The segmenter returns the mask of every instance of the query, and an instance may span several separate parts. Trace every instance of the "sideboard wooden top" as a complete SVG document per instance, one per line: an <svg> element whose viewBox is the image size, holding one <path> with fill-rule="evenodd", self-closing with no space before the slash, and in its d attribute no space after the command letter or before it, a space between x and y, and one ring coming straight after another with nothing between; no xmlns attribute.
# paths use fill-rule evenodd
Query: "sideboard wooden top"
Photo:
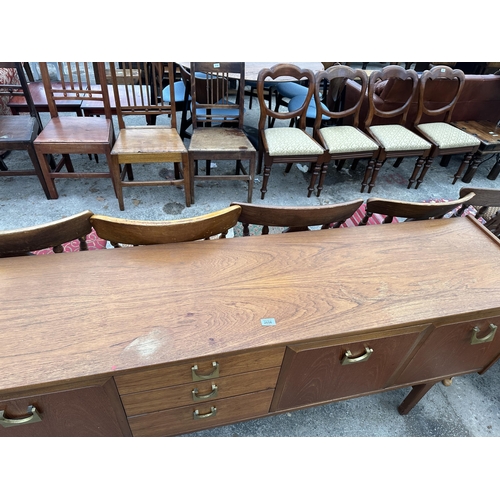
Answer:
<svg viewBox="0 0 500 500"><path fill-rule="evenodd" d="M499 242L471 217L219 240L52 255L0 259L0 294L2 301L0 316L0 391L29 388L61 381L114 373L135 368L225 353L362 332L406 324L417 324L459 315L473 317L477 311L500 312L500 259Z"/></svg>

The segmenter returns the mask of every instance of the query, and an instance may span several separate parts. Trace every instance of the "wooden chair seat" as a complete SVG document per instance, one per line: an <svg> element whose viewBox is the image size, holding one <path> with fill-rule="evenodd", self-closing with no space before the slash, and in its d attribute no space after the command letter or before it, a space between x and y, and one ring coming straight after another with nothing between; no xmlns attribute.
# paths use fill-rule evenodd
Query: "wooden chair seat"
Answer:
<svg viewBox="0 0 500 500"><path fill-rule="evenodd" d="M239 129L219 127L199 128L192 138L189 147L190 152L195 153L217 148L220 151L225 153L227 152L236 153L239 151L244 152L254 150L253 146L243 131Z"/></svg>
<svg viewBox="0 0 500 500"><path fill-rule="evenodd" d="M7 147L4 145L11 142L24 143L30 142L36 137L37 125L37 120L33 117L26 115L13 116L11 115L0 115L0 150L11 149L26 149L13 144Z"/></svg>

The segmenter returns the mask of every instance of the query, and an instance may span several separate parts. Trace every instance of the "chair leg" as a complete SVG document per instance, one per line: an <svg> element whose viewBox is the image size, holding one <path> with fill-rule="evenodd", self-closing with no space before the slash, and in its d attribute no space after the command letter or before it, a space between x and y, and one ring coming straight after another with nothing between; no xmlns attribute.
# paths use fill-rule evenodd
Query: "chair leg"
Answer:
<svg viewBox="0 0 500 500"><path fill-rule="evenodd" d="M293 162L291 163L287 163L285 170L285 174L290 172L291 168L293 164Z"/></svg>
<svg viewBox="0 0 500 500"><path fill-rule="evenodd" d="M31 142L28 146L27 151L35 170L37 176L47 198L50 199L50 193L46 182L42 172L36 152ZM47 158L49 165L50 169L50 158L52 158L52 162L54 158L50 156L49 158Z"/></svg>
<svg viewBox="0 0 500 500"><path fill-rule="evenodd" d="M465 183L470 183L476 172L478 165L476 158L476 156L473 157L471 153L467 154L464 161L469 161L469 165L467 170L462 180Z"/></svg>
<svg viewBox="0 0 500 500"><path fill-rule="evenodd" d="M258 174L260 175L262 171L263 153L262 149L259 148L258 154L257 173Z"/></svg>
<svg viewBox="0 0 500 500"><path fill-rule="evenodd" d="M192 198L191 187L192 180L189 161L182 161L182 168L184 183L185 199L186 207L190 207L192 202Z"/></svg>
<svg viewBox="0 0 500 500"><path fill-rule="evenodd" d="M374 186L380 169L384 162L378 160L378 161L375 162L375 165L373 169L372 176L369 183L368 189L368 193L371 193L372 189Z"/></svg>
<svg viewBox="0 0 500 500"><path fill-rule="evenodd" d="M420 156L417 160L411 177L408 184L407 188L410 189L414 182L415 182L424 162L424 157ZM424 167L425 172L424 170L422 177L421 175L422 180L424 176L426 171ZM418 182L416 188L418 188Z"/></svg>
<svg viewBox="0 0 500 500"><path fill-rule="evenodd" d="M396 161L393 166L394 168L398 168L401 164L404 158L405 157L398 157Z"/></svg>
<svg viewBox="0 0 500 500"><path fill-rule="evenodd" d="M271 169L271 165L265 165L264 168L263 178L261 190L261 199L263 200L267 191L267 187L268 181L270 174Z"/></svg>
<svg viewBox="0 0 500 500"><path fill-rule="evenodd" d="M323 163L321 166L321 170L317 189L317 193L316 196L319 197L323 188L324 180L325 180L328 168L328 163Z"/></svg>
<svg viewBox="0 0 500 500"><path fill-rule="evenodd" d="M344 166L345 162L345 159L340 159L342 160L339 160L337 167L337 171L341 171Z"/></svg>
<svg viewBox="0 0 500 500"><path fill-rule="evenodd" d="M109 153L106 154L111 176L111 177L116 197L118 198L119 208L122 212L124 209L124 204L120 165L118 161L118 157Z"/></svg>
<svg viewBox="0 0 500 500"><path fill-rule="evenodd" d="M375 163L375 159L371 158L368 163L366 167L364 177L362 181L361 191L359 192L363 193L365 188L368 184L369 180L373 174Z"/></svg>
<svg viewBox="0 0 500 500"><path fill-rule="evenodd" d="M419 189L418 188L423 181L424 178L426 174L433 162L434 157L428 157L426 161L425 162L422 172L417 180L417 185L416 183L415 189Z"/></svg>
<svg viewBox="0 0 500 500"><path fill-rule="evenodd" d="M197 170L197 163L192 157L192 155L189 155L188 163L189 167L189 176L190 202L194 204L195 200L194 189L194 181L195 181L194 177L195 173Z"/></svg>
<svg viewBox="0 0 500 500"><path fill-rule="evenodd" d="M253 189L255 176L256 163L255 165L255 155L250 158L249 163L249 174L250 178L248 182L248 203L252 202L253 193Z"/></svg>
<svg viewBox="0 0 500 500"><path fill-rule="evenodd" d="M37 151L35 147L35 150L43 177L48 190L49 195L50 199L58 199L58 193L55 184L54 179L50 175L51 170L45 154Z"/></svg>

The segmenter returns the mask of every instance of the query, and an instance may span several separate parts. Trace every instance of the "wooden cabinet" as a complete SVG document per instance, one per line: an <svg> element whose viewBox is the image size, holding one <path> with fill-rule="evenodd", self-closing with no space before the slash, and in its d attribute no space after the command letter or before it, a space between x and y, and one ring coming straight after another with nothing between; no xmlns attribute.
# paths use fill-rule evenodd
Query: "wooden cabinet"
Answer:
<svg viewBox="0 0 500 500"><path fill-rule="evenodd" d="M253 352L192 361L175 366L169 366L115 377L117 384L133 435L138 436L169 436L257 417L267 415L282 362L284 348L276 348Z"/></svg>
<svg viewBox="0 0 500 500"><path fill-rule="evenodd" d="M9 436L16 437L27 436L42 437L61 436L65 437L82 436L88 437L95 436L130 436L130 431L113 379L109 379L104 384L57 392L38 394L0 401L0 436Z"/></svg>

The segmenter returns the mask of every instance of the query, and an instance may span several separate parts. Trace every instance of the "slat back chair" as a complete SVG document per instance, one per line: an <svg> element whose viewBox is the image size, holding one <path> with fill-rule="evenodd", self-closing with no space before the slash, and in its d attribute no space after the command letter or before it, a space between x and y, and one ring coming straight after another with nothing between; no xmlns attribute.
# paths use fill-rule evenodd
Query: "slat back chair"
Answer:
<svg viewBox="0 0 500 500"><path fill-rule="evenodd" d="M34 142L35 147L42 171L49 190L50 198L57 199L59 195L55 183L55 179L64 178L110 178L116 191L116 183L111 170L111 151L115 136L109 102L108 88L106 84L104 63L57 62L58 78L57 82L51 80L47 63L41 61L39 65L51 118ZM96 101L104 103L104 116L68 116L59 114L57 103L76 100L84 101ZM108 163L107 171L75 171L69 154L105 155ZM52 154L62 154L62 159L54 170L50 167L47 156ZM104 82L103 86L96 81ZM66 171L61 170L66 166Z"/></svg>
<svg viewBox="0 0 500 500"><path fill-rule="evenodd" d="M321 226L321 229L336 228L340 227L345 221L353 215L363 203L363 199L359 199L348 202L321 206L269 206L235 202L231 203L231 206L241 206L241 211L238 220L243 226L243 236L250 236L249 225L255 225L262 226L261 233L263 236L269 234L269 227L286 227L285 232L308 231L310 226Z"/></svg>
<svg viewBox="0 0 500 500"><path fill-rule="evenodd" d="M402 218L406 221L410 221L430 219L438 219L442 218L456 208L468 202L474 197L475 193L471 192L460 199L442 202L427 202L425 203L383 199L379 198L369 198L366 202L366 213L364 219L358 224L361 226L366 225L369 219L374 213L381 214L386 216L382 223L391 223L395 217Z"/></svg>
<svg viewBox="0 0 500 500"><path fill-rule="evenodd" d="M389 65L381 70L372 72L369 77L368 90L368 98L369 108L364 125L364 129L379 146L379 150L373 171L365 173L365 177L369 176L368 187L368 194L372 191L381 167L388 158L397 158L394 167L398 167L405 157L417 157L414 168L407 187L411 188L430 153L432 145L421 137L406 127L407 118L410 107L416 96L418 88L418 75L414 70L406 69L396 65ZM410 85L406 101L392 109L387 110L377 107L377 101L374 97L377 84L385 82L389 83L390 79L398 79L404 81L409 81ZM371 125L376 117L380 118L383 124ZM421 184L417 183L416 188Z"/></svg>
<svg viewBox="0 0 500 500"><path fill-rule="evenodd" d="M244 94L245 62L192 62L190 66L190 80L192 104L192 109L191 113L193 130L189 147L189 154L191 181L191 197L194 202L194 181L211 181L220 180L226 181L242 180L248 184L247 201L251 203L255 173L257 152L243 130L244 118ZM227 160L236 162L236 173L224 173L212 175L210 171L210 164L211 160ZM235 80L237 87L237 93L235 101L230 93L230 79ZM206 164L205 175L201 175L198 170L198 160L205 160ZM243 161L248 162L248 167L243 165Z"/></svg>
<svg viewBox="0 0 500 500"><path fill-rule="evenodd" d="M485 222L485 227L489 229L496 236L500 238L500 189L468 187L460 189L460 197L463 197L474 191L475 195L472 202L465 203L457 212L457 216L461 216L470 205L476 210L475 219L483 219Z"/></svg>
<svg viewBox="0 0 500 500"><path fill-rule="evenodd" d="M416 118L414 124L415 130L424 138L431 143L432 147L421 174L417 180L417 187L421 182L436 156L458 154L465 154L461 164L454 176L452 184L455 184L465 170L469 170L469 183L472 178L477 167L473 154L478 150L480 143L478 138L459 129L450 124L453 111L464 87L465 77L463 71L442 65L438 65L429 70L424 71L420 78L419 85L419 104ZM436 103L432 96L432 89L436 89L436 83L448 83L456 85L448 85L449 91L447 102ZM421 122L434 119L441 116L441 121L435 121L428 123ZM442 98L442 93L437 94Z"/></svg>
<svg viewBox="0 0 500 500"><path fill-rule="evenodd" d="M119 63L110 62L108 70L111 78L119 127L120 131L111 153L112 162L111 166L115 181L120 210L124 210L123 187L150 186L184 186L185 202L188 207L191 203L188 153L176 128L176 114L174 88L170 85L170 99L166 100L163 95L162 85L165 63L159 62L149 62L145 64L144 76L140 81L133 79L131 68L144 63L123 62ZM134 179L132 164L174 163L174 179L154 178ZM134 125L126 118L145 115L154 118L154 123L161 114L167 117L166 123L155 125ZM167 63L169 74L174 75L173 62Z"/></svg>
<svg viewBox="0 0 500 500"><path fill-rule="evenodd" d="M317 188L317 197L321 193L327 172L328 164L332 161L339 162L337 170L341 169L345 159L354 159L351 169L355 169L357 160L361 158L369 158L361 188L361 192L365 190L370 175L373 171L380 146L359 129L359 115L368 84L368 78L365 71L341 65L336 65L316 74L315 85L315 99L317 112L314 127L314 138L325 148L325 155L320 159L321 169L320 176ZM347 80L358 80L361 84L361 90L359 96L359 100L347 109L336 109L335 105L339 100L339 95ZM336 125L332 126L323 126L325 116ZM349 116L352 121L352 125L344 125L343 120ZM321 106L322 101L326 101L327 109ZM313 178L318 172L314 171Z"/></svg>
<svg viewBox="0 0 500 500"><path fill-rule="evenodd" d="M257 81L257 92L260 108L260 116L258 125L259 137L258 174L264 165L263 180L261 190L261 199L264 199L266 192L272 165L276 163L286 163L285 174L290 171L294 162L311 163L311 170L315 169L316 177L312 176L308 188L308 197L313 193L315 179L319 172L319 160L324 153L325 149L305 131L307 110L314 92L315 73L308 69L304 69L292 64L278 64L268 68L262 69L259 73ZM266 102L264 86L284 79L304 83L307 89L303 102L294 110L271 109ZM280 126L285 121L296 126L290 127ZM274 124L272 128L266 127L269 122Z"/></svg>
<svg viewBox="0 0 500 500"><path fill-rule="evenodd" d="M99 215L94 215L91 219L91 223L99 237L108 241L117 248L122 244L129 245L145 245L174 243L207 239L219 233L221 238L225 238L228 230L236 225L241 209L240 207L230 207L204 215L195 217L175 220L157 221L144 221L123 219Z"/></svg>
<svg viewBox="0 0 500 500"><path fill-rule="evenodd" d="M30 255L35 251L48 248L52 248L55 253L63 253L63 244L78 239L80 243L80 251L88 250L86 239L87 235L91 233L92 229L90 219L93 214L91 211L85 211L78 214L47 223L29 227L12 230L8 230L0 231L0 257L6 257Z"/></svg>
<svg viewBox="0 0 500 500"><path fill-rule="evenodd" d="M39 133L43 128L40 117L36 109L30 92L28 86L22 63L18 62L0 62L0 68L11 68L17 75L19 83L0 84L0 96L5 96L11 98L20 98L26 101L28 115L0 115L0 150L12 151L13 150L23 150L27 152L32 164L32 168L26 168L10 170L2 158L0 160L0 176L17 176L36 175L44 191L47 198L49 198L49 192L35 150L33 142Z"/></svg>

